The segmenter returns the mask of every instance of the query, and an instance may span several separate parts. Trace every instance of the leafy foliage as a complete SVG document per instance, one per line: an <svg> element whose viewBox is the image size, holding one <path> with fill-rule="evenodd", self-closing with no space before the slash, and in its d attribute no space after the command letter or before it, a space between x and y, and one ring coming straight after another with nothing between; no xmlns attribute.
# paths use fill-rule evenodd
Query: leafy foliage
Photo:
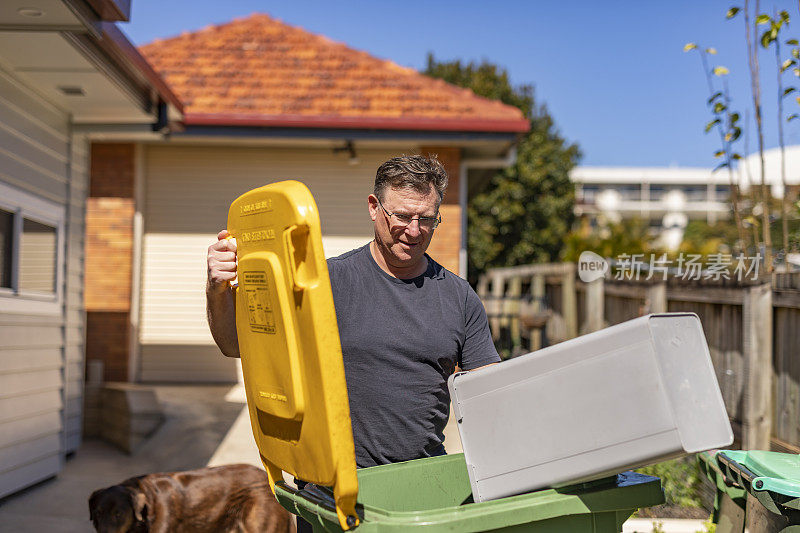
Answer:
<svg viewBox="0 0 800 533"><path fill-rule="evenodd" d="M705 256L718 253L731 253L735 246L738 236L737 227L729 220L719 221L711 225L703 220L691 220L685 230L683 240L679 248L680 252Z"/></svg>
<svg viewBox="0 0 800 533"><path fill-rule="evenodd" d="M714 93L707 99L707 104L711 110L714 118L706 124L704 130L708 134L712 129L717 128L719 132L722 146L722 150L717 150L714 155L715 158L725 157L725 161L714 169L731 168L731 159L741 159L741 155L732 151L732 144L740 138L742 131L739 125L740 114L730 109L730 96L728 90L727 83L723 83L723 90L716 90L713 80L711 75L721 78L731 73L727 67L719 65L709 70L707 62L707 55L717 55L716 49L710 47L704 49L693 43L687 43L684 47L684 53L695 49L700 54L710 91Z"/></svg>
<svg viewBox="0 0 800 533"><path fill-rule="evenodd" d="M699 492L701 484L701 475L697 461L693 455L682 458L668 461L638 469L637 472L661 478L663 488L667 505L671 505L683 507L702 507Z"/></svg>
<svg viewBox="0 0 800 533"><path fill-rule="evenodd" d="M486 188L471 199L468 208L469 281L475 282L478 276L488 268L557 260L565 237L573 223L574 187L568 175L580 157L579 148L574 144L569 144L558 134L553 120L544 105L536 104L532 85L512 86L507 71L487 61L464 64L460 61L438 61L429 53L426 74L459 86L468 88L480 96L497 100L520 109L531 125L530 131L518 142L516 163L492 176Z"/></svg>
<svg viewBox="0 0 800 533"><path fill-rule="evenodd" d="M703 524L704 530L696 532L697 533L716 533L716 525L712 520L712 518L707 519Z"/></svg>
<svg viewBox="0 0 800 533"><path fill-rule="evenodd" d="M617 257L623 254L646 254L659 252L654 242L654 237L649 233L647 224L639 218L632 218L614 222L610 222L593 229L580 228L572 232L566 237L563 257L565 261L577 262L581 252L588 250L592 251L604 257Z"/></svg>

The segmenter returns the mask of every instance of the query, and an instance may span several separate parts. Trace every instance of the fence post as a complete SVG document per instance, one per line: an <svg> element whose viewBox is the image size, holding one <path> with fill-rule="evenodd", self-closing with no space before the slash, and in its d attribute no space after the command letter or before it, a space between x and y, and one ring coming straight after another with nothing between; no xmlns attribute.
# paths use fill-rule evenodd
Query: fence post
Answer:
<svg viewBox="0 0 800 533"><path fill-rule="evenodd" d="M505 281L502 274L494 272L491 277L491 311L487 309L487 312L490 316L489 320L492 337L495 342L500 338L501 321L498 315L503 309L502 303L505 287Z"/></svg>
<svg viewBox="0 0 800 533"><path fill-rule="evenodd" d="M562 310L565 323L566 334L567 338L574 338L578 336L578 324L577 301L575 286L575 263L569 263L564 265L564 272L562 280Z"/></svg>
<svg viewBox="0 0 800 533"><path fill-rule="evenodd" d="M666 281L661 281L648 286L646 294L647 306L647 313L665 313L668 311L666 291L667 286Z"/></svg>
<svg viewBox="0 0 800 533"><path fill-rule="evenodd" d="M502 323L509 328L512 346L512 356L516 355L514 351L521 347L522 342L521 337L521 331L519 314L520 312L520 302L522 291L522 280L520 276L516 276L511 278L508 284L508 290L504 299L503 312L504 317Z"/></svg>
<svg viewBox="0 0 800 533"><path fill-rule="evenodd" d="M742 449L769 450L772 427L772 408L771 404L772 392L772 291L771 282L746 288L743 303L743 349L745 361L745 384L743 394L744 411L742 425Z"/></svg>
<svg viewBox="0 0 800 533"><path fill-rule="evenodd" d="M602 330L604 321L604 280L602 278L586 283L585 301L586 311L585 315L586 319L583 329L584 334Z"/></svg>
<svg viewBox="0 0 800 533"><path fill-rule="evenodd" d="M488 277L486 274L482 274L479 279L476 290L478 296L484 301L488 295Z"/></svg>
<svg viewBox="0 0 800 533"><path fill-rule="evenodd" d="M532 300L530 309L535 313L542 311L542 306L545 296L545 277L541 274L537 274L532 277L531 282L531 292ZM530 343L529 347L530 351L535 351L541 349L542 345L542 330L539 328L532 328L530 331Z"/></svg>

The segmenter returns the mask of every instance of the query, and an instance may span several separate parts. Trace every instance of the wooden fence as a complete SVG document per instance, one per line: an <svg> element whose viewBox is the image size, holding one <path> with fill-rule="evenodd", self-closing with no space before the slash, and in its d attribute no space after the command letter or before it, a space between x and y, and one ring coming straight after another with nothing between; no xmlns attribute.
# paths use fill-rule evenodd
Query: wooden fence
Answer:
<svg viewBox="0 0 800 533"><path fill-rule="evenodd" d="M485 304L495 342L503 357L511 357L649 313L686 311L695 313L700 317L724 400L739 444L748 449L772 449L800 454L800 273L783 273L756 280L686 280L672 276L657 281L601 279L586 284L576 278L576 266L571 263L532 265L491 270L479 281L478 292Z"/></svg>

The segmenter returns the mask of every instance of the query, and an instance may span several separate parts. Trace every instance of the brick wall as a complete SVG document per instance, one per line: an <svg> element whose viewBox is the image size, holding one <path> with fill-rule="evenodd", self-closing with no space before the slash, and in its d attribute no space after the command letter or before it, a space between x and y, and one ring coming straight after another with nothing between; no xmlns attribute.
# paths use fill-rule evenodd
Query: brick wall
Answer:
<svg viewBox="0 0 800 533"><path fill-rule="evenodd" d="M101 198L107 197L128 198L134 198L135 167L134 156L135 146L130 143L93 143L91 149L91 170L90 197Z"/></svg>
<svg viewBox="0 0 800 533"><path fill-rule="evenodd" d="M134 144L118 144L94 143L91 148L90 193L87 203L86 242L86 273L85 302L87 313L87 337L86 342L87 360L98 359L104 362L104 379L108 381L127 381L129 377L128 370L133 242L133 219L135 211L134 188L135 173Z"/></svg>
<svg viewBox="0 0 800 533"><path fill-rule="evenodd" d="M128 311L130 307L132 263L134 200L130 198L92 198L87 200L86 243L86 274L85 303L87 311Z"/></svg>
<svg viewBox="0 0 800 533"><path fill-rule="evenodd" d="M424 155L436 154L438 159L444 166L449 178L449 183L443 203L440 209L442 222L436 231L428 251L429 255L449 270L457 274L459 273L459 253L461 242L461 216L462 210L459 204L459 186L461 150L456 147L447 147L425 146L420 148L420 152Z"/></svg>
<svg viewBox="0 0 800 533"><path fill-rule="evenodd" d="M122 312L96 311L87 313L87 335L86 344L87 360L94 359L101 359L104 364L104 381L128 381L129 327L129 315L127 311Z"/></svg>

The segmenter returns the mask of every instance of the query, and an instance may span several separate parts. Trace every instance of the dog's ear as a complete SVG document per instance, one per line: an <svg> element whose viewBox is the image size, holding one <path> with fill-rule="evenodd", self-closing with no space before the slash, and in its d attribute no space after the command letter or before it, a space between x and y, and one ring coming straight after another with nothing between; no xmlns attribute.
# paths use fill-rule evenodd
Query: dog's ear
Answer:
<svg viewBox="0 0 800 533"><path fill-rule="evenodd" d="M145 494L141 492L137 492L133 494L132 503L135 519L140 522L144 521L147 515L147 511L146 504L147 503Z"/></svg>
<svg viewBox="0 0 800 533"><path fill-rule="evenodd" d="M96 513L97 501L101 493L106 489L98 489L93 492L90 496L88 502L90 514L90 520L93 521L96 519Z"/></svg>

